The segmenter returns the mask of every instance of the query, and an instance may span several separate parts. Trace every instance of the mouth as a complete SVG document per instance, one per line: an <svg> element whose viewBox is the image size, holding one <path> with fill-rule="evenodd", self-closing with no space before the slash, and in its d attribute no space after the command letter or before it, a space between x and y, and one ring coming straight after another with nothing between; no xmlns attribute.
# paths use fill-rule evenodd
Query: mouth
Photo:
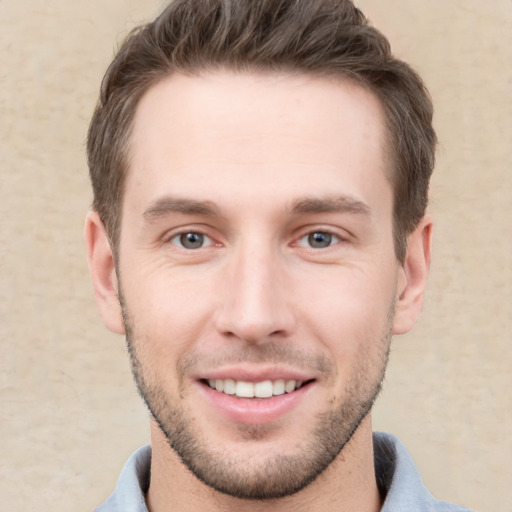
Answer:
<svg viewBox="0 0 512 512"><path fill-rule="evenodd" d="M259 379L255 372L237 370L231 375L223 369L223 375L206 375L198 380L203 396L210 408L204 410L214 412L214 416L209 416L209 422L218 416L229 425L270 425L286 418L291 418L295 410L299 409L311 400L315 389L316 379L287 370L282 373L276 371L260 372ZM242 374L235 378L235 373Z"/></svg>
<svg viewBox="0 0 512 512"><path fill-rule="evenodd" d="M209 379L203 381L208 387L226 395L231 395L240 398L253 398L264 399L291 393L309 384L313 380L305 381L280 379L274 380L266 380L255 382L250 382L241 380L227 379Z"/></svg>

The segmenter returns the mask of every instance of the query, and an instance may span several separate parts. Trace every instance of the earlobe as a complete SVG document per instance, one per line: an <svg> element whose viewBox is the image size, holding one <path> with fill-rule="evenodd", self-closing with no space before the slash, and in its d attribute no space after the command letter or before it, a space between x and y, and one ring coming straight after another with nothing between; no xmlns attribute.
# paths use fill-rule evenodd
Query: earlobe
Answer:
<svg viewBox="0 0 512 512"><path fill-rule="evenodd" d="M406 257L401 269L398 281L397 295L393 325L393 334L402 334L407 332L414 326L421 311L428 273L430 265L433 225L432 220L429 216L425 216L408 239Z"/></svg>
<svg viewBox="0 0 512 512"><path fill-rule="evenodd" d="M113 255L110 244L104 225L97 212L92 211L87 214L84 229L84 237L87 250L88 263L98 308L106 327L113 332L120 334L125 333L121 307L118 296L118 285Z"/></svg>

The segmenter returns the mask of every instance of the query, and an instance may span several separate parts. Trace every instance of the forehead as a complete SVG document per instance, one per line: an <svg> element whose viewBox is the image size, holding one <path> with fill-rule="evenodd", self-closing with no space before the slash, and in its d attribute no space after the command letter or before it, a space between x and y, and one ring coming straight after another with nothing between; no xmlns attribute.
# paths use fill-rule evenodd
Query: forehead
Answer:
<svg viewBox="0 0 512 512"><path fill-rule="evenodd" d="M329 187L352 187L352 190L339 190L342 194L357 195L362 191L381 194L383 189L388 189L383 110L378 99L363 87L348 80L321 78L301 75L242 73L219 71L192 76L175 74L154 85L143 97L137 109L130 144L130 168L128 173L126 195L131 195L131 200L150 200L148 196L158 191L210 200L235 193L241 198L255 197L258 189L281 202L308 191L312 195L324 194Z"/></svg>

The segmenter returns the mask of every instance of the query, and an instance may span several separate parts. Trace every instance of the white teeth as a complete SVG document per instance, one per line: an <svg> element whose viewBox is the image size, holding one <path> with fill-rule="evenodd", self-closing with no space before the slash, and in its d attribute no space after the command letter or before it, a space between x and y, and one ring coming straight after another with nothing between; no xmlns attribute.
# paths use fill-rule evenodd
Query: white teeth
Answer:
<svg viewBox="0 0 512 512"><path fill-rule="evenodd" d="M272 383L269 379L268 381L259 382L254 385L254 395L258 398L267 398L272 396L273 394L273 387Z"/></svg>
<svg viewBox="0 0 512 512"><path fill-rule="evenodd" d="M254 397L254 384L247 382L242 381L238 381L236 384L236 389L235 394L239 397L250 398Z"/></svg>
<svg viewBox="0 0 512 512"><path fill-rule="evenodd" d="M280 395L285 393L285 380L281 379L276 381L273 384L273 395Z"/></svg>
<svg viewBox="0 0 512 512"><path fill-rule="evenodd" d="M226 379L224 382L224 393L231 395L235 394L236 392L236 384L234 380L230 379Z"/></svg>
<svg viewBox="0 0 512 512"><path fill-rule="evenodd" d="M288 393L289 393L295 390L296 385L296 381L292 380L290 381L286 381L285 386L285 392Z"/></svg>
<svg viewBox="0 0 512 512"><path fill-rule="evenodd" d="M298 389L303 385L303 381L300 381L279 379L275 381L267 380L254 383L243 381L237 381L230 379L211 379L207 381L211 388L229 395L235 395L242 398L267 398L293 392L294 390Z"/></svg>

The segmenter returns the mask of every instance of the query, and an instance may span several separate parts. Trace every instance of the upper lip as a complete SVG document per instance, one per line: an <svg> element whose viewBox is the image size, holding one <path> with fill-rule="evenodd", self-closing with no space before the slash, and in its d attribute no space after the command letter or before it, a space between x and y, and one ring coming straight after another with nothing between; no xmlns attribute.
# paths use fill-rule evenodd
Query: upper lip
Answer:
<svg viewBox="0 0 512 512"><path fill-rule="evenodd" d="M292 380L305 382L306 381L313 380L315 376L295 369L274 367L272 368L251 368L229 367L224 367L217 369L213 369L197 375L197 380L222 380L229 379L237 381L254 382L283 380L287 381Z"/></svg>

